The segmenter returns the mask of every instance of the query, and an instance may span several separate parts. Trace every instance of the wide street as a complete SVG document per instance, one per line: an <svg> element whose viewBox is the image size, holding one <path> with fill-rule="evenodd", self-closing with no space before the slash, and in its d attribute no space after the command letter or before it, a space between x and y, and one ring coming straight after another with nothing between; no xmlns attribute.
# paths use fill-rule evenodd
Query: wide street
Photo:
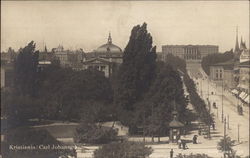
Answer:
<svg viewBox="0 0 250 158"><path fill-rule="evenodd" d="M208 80L207 75L206 77L203 73L203 78L194 79L195 82L197 86L197 88L201 97L207 102L207 98L208 98L210 103L211 109L211 113L213 113L215 117L217 131L218 130L222 135L224 131L224 126L222 121L222 117L227 120L226 121L226 134L230 136L233 140L236 140L236 146L234 146L234 149L237 150L237 154L246 156L249 155L249 107L247 106L243 106L243 115L239 115L237 111L237 103L241 103L240 101L227 90L222 91L223 88ZM213 108L212 106L213 102L215 102L217 106L217 108Z"/></svg>

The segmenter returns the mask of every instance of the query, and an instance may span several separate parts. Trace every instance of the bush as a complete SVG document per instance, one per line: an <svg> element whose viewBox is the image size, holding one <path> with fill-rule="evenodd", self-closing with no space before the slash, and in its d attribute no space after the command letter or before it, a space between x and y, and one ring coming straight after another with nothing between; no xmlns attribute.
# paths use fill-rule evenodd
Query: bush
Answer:
<svg viewBox="0 0 250 158"><path fill-rule="evenodd" d="M132 142L128 142L126 141L121 143L115 142L110 144L104 145L100 148L94 152L94 157L97 158L106 158L111 157L120 158L124 157L129 158L144 158L148 156L152 153L152 149L148 147L145 147L142 143Z"/></svg>
<svg viewBox="0 0 250 158"><path fill-rule="evenodd" d="M180 154L176 156L178 157L175 158L213 158L205 154L192 154L192 153L189 155L184 155Z"/></svg>
<svg viewBox="0 0 250 158"><path fill-rule="evenodd" d="M112 141L116 140L117 136L117 131L111 128L104 127L98 126L93 123L82 123L77 129L76 127L76 132L75 134L74 141L78 143L82 143L99 144L103 144L108 143Z"/></svg>

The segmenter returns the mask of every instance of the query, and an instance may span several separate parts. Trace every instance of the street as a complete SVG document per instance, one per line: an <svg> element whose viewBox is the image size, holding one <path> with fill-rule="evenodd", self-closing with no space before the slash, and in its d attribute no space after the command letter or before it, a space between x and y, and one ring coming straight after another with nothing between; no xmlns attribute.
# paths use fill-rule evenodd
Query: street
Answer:
<svg viewBox="0 0 250 158"><path fill-rule="evenodd" d="M246 156L249 155L249 107L243 107L243 111L244 111L243 115L239 115L237 111L237 101L236 97L231 94L227 91L225 89L222 93L222 87L217 86L209 80L204 74L202 78L194 79L195 83L196 83L198 91L199 92L201 97L207 102L207 98L209 99L211 111L214 114L216 123L216 127L219 132L223 134L224 129L222 119L226 119L226 134L230 136L233 140L236 140L237 144L233 149L237 150L237 154ZM217 106L217 108L213 108L212 106L213 102L215 102ZM213 96L212 94L213 91Z"/></svg>

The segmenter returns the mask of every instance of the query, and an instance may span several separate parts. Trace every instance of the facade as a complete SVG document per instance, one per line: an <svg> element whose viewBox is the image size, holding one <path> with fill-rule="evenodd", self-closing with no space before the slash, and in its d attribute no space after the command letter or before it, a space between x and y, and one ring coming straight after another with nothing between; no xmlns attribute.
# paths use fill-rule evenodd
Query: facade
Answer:
<svg viewBox="0 0 250 158"><path fill-rule="evenodd" d="M165 61L166 59L167 54L172 54L175 56L177 56L185 60L187 61L185 62L201 62L202 58L208 55L209 54L218 53L219 49L219 47L214 45L166 45L162 46L162 60Z"/></svg>
<svg viewBox="0 0 250 158"><path fill-rule="evenodd" d="M248 94L250 94L249 86L250 82L250 78L249 80L250 74L250 61L246 61L244 62L243 62L239 64L240 74L239 83L238 88L242 91Z"/></svg>
<svg viewBox="0 0 250 158"><path fill-rule="evenodd" d="M112 63L103 59L99 58L94 58L87 60L82 63L82 69L96 69L105 73L103 74L107 77L109 77L112 72Z"/></svg>
<svg viewBox="0 0 250 158"><path fill-rule="evenodd" d="M214 45L166 45L162 46L162 61L166 61L167 56L168 54L172 54L175 56L177 56L186 61L187 69L190 73L194 74L200 71L202 58L210 54L218 53L218 51L219 47Z"/></svg>
<svg viewBox="0 0 250 158"><path fill-rule="evenodd" d="M214 81L215 83L220 85L223 84L223 86L227 89L231 89L235 87L236 87L237 83L235 77L235 71L234 66L235 68L235 64L234 60L231 60L226 62L220 63L218 63L210 66L210 79Z"/></svg>
<svg viewBox="0 0 250 158"><path fill-rule="evenodd" d="M1 60L1 88L5 87L9 87L13 84L14 74L14 65L13 63L9 63L3 62Z"/></svg>
<svg viewBox="0 0 250 158"><path fill-rule="evenodd" d="M240 63L245 62L250 60L250 52L248 48L248 50L246 49L244 50L243 50L240 56Z"/></svg>
<svg viewBox="0 0 250 158"><path fill-rule="evenodd" d="M81 49L73 51L69 50L64 50L63 46L59 45L57 48L53 48L51 53L47 53L47 52L40 53L39 58L40 63L44 64L40 66L45 66L44 62L45 63L49 63L48 62L55 58L59 60L62 67L70 67L74 70L78 71L88 69L88 68L92 69L96 69L103 72L107 78L108 77L109 77L114 69L115 66L121 64L123 61L123 52L121 48L112 43L112 41L111 34L109 34L107 43L104 44L99 47L91 52L87 53L86 53Z"/></svg>
<svg viewBox="0 0 250 158"><path fill-rule="evenodd" d="M92 52L88 53L84 53L82 62L80 63L82 64L78 64L77 68L78 70L90 68L98 69L100 71L104 72L105 76L108 77L111 75L116 65L118 65L122 63L123 59L123 52L121 48L112 43L111 33L109 35L107 43L102 45Z"/></svg>

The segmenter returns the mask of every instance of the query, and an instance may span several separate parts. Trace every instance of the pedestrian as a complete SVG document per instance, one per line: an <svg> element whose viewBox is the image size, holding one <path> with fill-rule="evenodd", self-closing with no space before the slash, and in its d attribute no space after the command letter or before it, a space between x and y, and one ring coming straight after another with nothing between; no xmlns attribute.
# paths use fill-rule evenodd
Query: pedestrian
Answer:
<svg viewBox="0 0 250 158"><path fill-rule="evenodd" d="M173 158L173 153L174 153L173 149L171 149L170 154L170 158Z"/></svg>
<svg viewBox="0 0 250 158"><path fill-rule="evenodd" d="M199 135L201 135L201 129L199 129L198 132Z"/></svg>
<svg viewBox="0 0 250 158"><path fill-rule="evenodd" d="M197 135L194 135L193 138L193 144L197 144Z"/></svg>
<svg viewBox="0 0 250 158"><path fill-rule="evenodd" d="M182 142L180 138L178 141L178 148L181 149L181 146Z"/></svg>
<svg viewBox="0 0 250 158"><path fill-rule="evenodd" d="M182 140L182 147L184 151L186 148L185 149L186 145L184 140Z"/></svg>
<svg viewBox="0 0 250 158"><path fill-rule="evenodd" d="M213 121L212 126L213 130L215 130L215 123Z"/></svg>

